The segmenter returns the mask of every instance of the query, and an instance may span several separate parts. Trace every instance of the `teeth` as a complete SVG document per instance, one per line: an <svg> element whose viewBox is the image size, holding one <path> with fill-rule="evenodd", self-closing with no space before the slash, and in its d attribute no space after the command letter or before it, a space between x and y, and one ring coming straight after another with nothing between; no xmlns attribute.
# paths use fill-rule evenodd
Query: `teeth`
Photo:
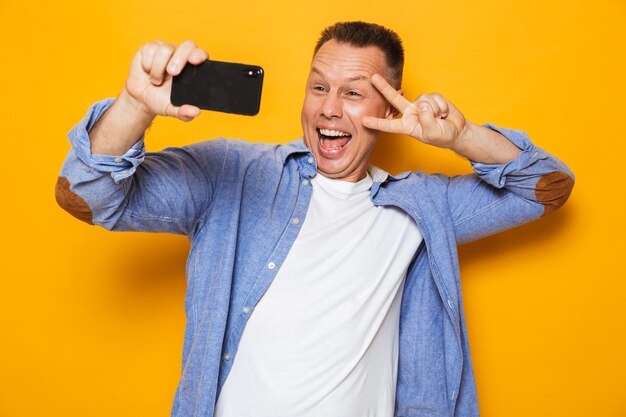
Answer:
<svg viewBox="0 0 626 417"><path fill-rule="evenodd" d="M345 132L335 131L337 130L324 129L320 129L320 133L325 136L334 137L341 137L350 136L350 134Z"/></svg>
<svg viewBox="0 0 626 417"><path fill-rule="evenodd" d="M329 146L325 143L323 143L322 146L327 150L332 151L336 151L340 150L343 146Z"/></svg>

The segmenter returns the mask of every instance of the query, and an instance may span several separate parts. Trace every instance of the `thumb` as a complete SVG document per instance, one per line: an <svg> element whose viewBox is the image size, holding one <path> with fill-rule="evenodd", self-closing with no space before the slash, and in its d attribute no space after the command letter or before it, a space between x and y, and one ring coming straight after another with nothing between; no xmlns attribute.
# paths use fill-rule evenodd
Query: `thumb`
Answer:
<svg viewBox="0 0 626 417"><path fill-rule="evenodd" d="M201 112L199 108L195 106L186 104L179 107L169 104L166 112L167 116L171 116L183 121L188 122L199 116Z"/></svg>
<svg viewBox="0 0 626 417"><path fill-rule="evenodd" d="M372 129L378 130L378 122L377 118L371 116L367 116L362 119L362 125L366 127Z"/></svg>
<svg viewBox="0 0 626 417"><path fill-rule="evenodd" d="M395 133L406 134L405 127L400 119L394 119L378 118L370 116L362 118L362 125L370 129L391 133Z"/></svg>

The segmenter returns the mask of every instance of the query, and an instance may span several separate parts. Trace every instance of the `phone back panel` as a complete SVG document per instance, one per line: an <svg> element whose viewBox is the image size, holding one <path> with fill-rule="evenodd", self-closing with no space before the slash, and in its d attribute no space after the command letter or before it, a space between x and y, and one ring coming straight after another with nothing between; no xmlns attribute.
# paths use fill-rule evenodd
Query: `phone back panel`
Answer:
<svg viewBox="0 0 626 417"><path fill-rule="evenodd" d="M255 115L259 112L264 71L259 66L208 60L199 65L188 64L179 75L173 78L171 101L173 105L192 104L202 109L246 115Z"/></svg>

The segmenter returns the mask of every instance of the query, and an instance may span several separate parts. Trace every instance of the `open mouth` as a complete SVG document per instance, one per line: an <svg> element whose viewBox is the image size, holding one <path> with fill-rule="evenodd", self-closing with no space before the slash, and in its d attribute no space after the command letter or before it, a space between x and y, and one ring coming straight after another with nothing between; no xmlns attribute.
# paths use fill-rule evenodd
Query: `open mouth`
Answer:
<svg viewBox="0 0 626 417"><path fill-rule="evenodd" d="M321 128L317 128L317 132L320 142L322 148L326 150L331 152L335 152L340 150L350 142L352 135L346 132L336 130Z"/></svg>

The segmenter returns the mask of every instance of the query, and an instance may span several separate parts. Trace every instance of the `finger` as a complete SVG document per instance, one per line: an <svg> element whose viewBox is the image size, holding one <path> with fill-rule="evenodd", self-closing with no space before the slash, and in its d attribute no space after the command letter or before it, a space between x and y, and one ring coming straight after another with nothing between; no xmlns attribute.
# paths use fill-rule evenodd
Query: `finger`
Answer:
<svg viewBox="0 0 626 417"><path fill-rule="evenodd" d="M208 59L209 59L209 55L205 50L196 47L191 53L188 59L189 62L195 65L199 64L203 62Z"/></svg>
<svg viewBox="0 0 626 417"><path fill-rule="evenodd" d="M387 82L383 77L378 74L374 74L371 78L371 82L374 86L385 98L392 106L401 112L404 113L414 105L404 97Z"/></svg>
<svg viewBox="0 0 626 417"><path fill-rule="evenodd" d="M195 117L199 116L201 112L198 107L186 104L178 107L168 103L165 113L168 116L174 117L186 122L193 120Z"/></svg>
<svg viewBox="0 0 626 417"><path fill-rule="evenodd" d="M391 119L379 118L368 116L362 119L362 124L367 128L371 129L390 133L394 133L407 134L406 129L401 119Z"/></svg>
<svg viewBox="0 0 626 417"><path fill-rule="evenodd" d="M435 114L432 107L430 102L425 100L418 104L418 109L419 125L421 125L423 137L428 140L441 136L440 128L435 117Z"/></svg>
<svg viewBox="0 0 626 417"><path fill-rule="evenodd" d="M201 112L199 108L195 106L189 105L184 105L179 108L178 114L178 118L186 122L193 120L195 118L201 114Z"/></svg>
<svg viewBox="0 0 626 417"><path fill-rule="evenodd" d="M187 62L189 57L192 52L196 47L195 43L188 40L181 43L176 49L174 53L171 57L167 65L167 72L171 75L178 75Z"/></svg>
<svg viewBox="0 0 626 417"><path fill-rule="evenodd" d="M450 111L449 104L447 100L441 95L437 93L431 93L430 95L432 98L437 104L440 110L440 117L445 119L448 115Z"/></svg>
<svg viewBox="0 0 626 417"><path fill-rule="evenodd" d="M175 50L174 45L166 43L161 43L157 48L150 69L150 77L153 84L157 85L161 85L164 79L165 69L173 54Z"/></svg>
<svg viewBox="0 0 626 417"><path fill-rule="evenodd" d="M144 45L141 49L141 65L143 70L147 73L149 73L154 59L155 54L157 49L160 44L157 40Z"/></svg>
<svg viewBox="0 0 626 417"><path fill-rule="evenodd" d="M440 117L441 113L442 112L438 102L433 95L429 94L422 94L417 98L415 102L418 107L419 107L422 102L427 102L429 103L431 107L435 117Z"/></svg>

